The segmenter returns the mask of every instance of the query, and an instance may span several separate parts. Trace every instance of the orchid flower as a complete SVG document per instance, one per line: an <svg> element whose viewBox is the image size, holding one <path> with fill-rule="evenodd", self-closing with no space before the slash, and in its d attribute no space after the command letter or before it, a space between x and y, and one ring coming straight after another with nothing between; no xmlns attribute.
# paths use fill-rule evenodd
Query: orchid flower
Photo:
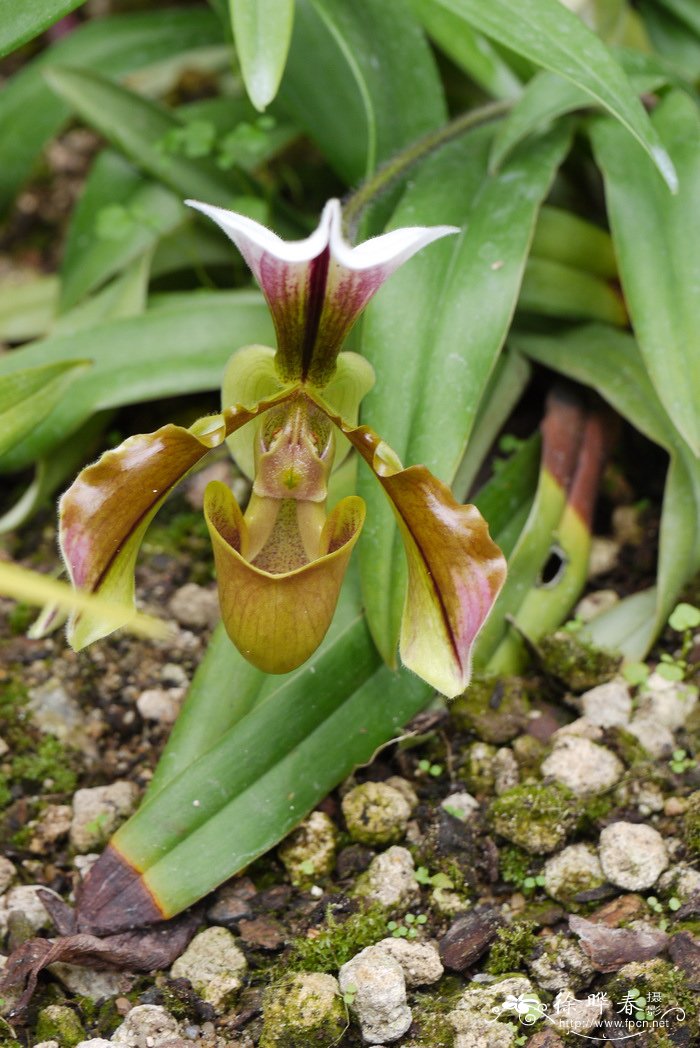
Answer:
<svg viewBox="0 0 700 1048"><path fill-rule="evenodd" d="M328 480L336 457L354 447L377 477L394 509L410 568L399 648L403 663L448 697L462 692L469 680L471 647L504 581L505 561L476 508L457 504L446 486L420 465L405 469L390 447L366 425L357 425L360 402L375 381L370 364L355 353L341 352L343 341L363 308L394 270L424 246L458 230L447 226L402 228L352 247L343 239L339 201L327 203L317 229L305 240L289 243L245 216L195 201L187 202L216 222L240 250L268 301L276 330L277 348L246 346L234 354L225 373L222 412L185 428L170 424L151 434L133 436L82 472L60 502L60 544L74 586L133 605L135 560L146 528L170 491L209 451L227 440L239 464L253 482L251 500L243 513L228 486L213 480L205 490L204 509L214 552L223 622L232 642L251 663L270 673L283 673L298 667L315 651L330 625L348 561L364 522L365 506L358 496L347 496L327 515ZM85 611L69 623L69 639L76 650L109 633L115 626Z"/></svg>

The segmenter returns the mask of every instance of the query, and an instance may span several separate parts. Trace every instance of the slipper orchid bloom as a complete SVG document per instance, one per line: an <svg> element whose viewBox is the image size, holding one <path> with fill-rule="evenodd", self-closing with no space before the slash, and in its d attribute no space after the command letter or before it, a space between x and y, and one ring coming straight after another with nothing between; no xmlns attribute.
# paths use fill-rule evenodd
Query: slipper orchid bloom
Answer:
<svg viewBox="0 0 700 1048"><path fill-rule="evenodd" d="M370 365L355 353L341 352L342 343L362 309L393 271L422 247L457 230L446 226L399 229L351 248L342 236L340 204L334 199L325 206L318 229L305 240L288 243L248 217L194 201L188 203L215 221L235 243L261 287L273 317L278 347L248 346L233 354L225 375L222 413L200 420L188 429L170 424L152 434L133 436L83 471L60 501L60 544L74 586L133 605L135 560L146 528L170 491L209 451L228 440L237 462L253 481L251 500L243 514L227 485L214 481L206 488L204 509L214 551L223 621L231 640L248 660L266 672L285 673L302 664L318 647L331 621L348 561L363 525L365 506L358 496L346 497L327 515L327 482L337 454L345 455L352 445L373 471L393 505L410 568L399 650L405 664L448 697L462 692L469 680L471 647L504 581L505 563L476 507L457 505L448 488L421 465L404 469L394 452L368 426L357 424L360 401L375 381ZM69 624L69 640L77 650L115 628L85 611Z"/></svg>

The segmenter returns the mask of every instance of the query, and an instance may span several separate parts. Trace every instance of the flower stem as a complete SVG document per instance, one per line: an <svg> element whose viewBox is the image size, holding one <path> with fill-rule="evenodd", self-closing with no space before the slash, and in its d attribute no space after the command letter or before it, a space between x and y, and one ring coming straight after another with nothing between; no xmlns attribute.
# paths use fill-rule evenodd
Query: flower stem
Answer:
<svg viewBox="0 0 700 1048"><path fill-rule="evenodd" d="M388 189L415 164L437 149L460 136L472 128L497 118L510 110L514 104L511 99L491 103L461 114L442 127L430 132L396 154L385 163L353 193L348 197L343 209L343 217L349 237L352 242L363 214L375 199Z"/></svg>

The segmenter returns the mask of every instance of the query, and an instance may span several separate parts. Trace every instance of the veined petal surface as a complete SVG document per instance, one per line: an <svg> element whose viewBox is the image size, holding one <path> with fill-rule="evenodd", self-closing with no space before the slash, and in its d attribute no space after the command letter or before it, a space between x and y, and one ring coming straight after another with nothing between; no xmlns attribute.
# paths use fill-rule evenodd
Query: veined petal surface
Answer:
<svg viewBox="0 0 700 1048"><path fill-rule="evenodd" d="M369 240L355 248L348 244L342 235L342 218L339 200L331 200L326 204L318 228L305 240L286 242L266 227L245 216L194 200L187 200L188 204L214 220L237 246L263 291L272 312L278 342L276 365L283 382L301 380L323 388L333 375L338 352L359 314L382 284L397 268L423 247L437 239L459 231L453 226L406 227Z"/></svg>
<svg viewBox="0 0 700 1048"><path fill-rule="evenodd" d="M506 562L499 548L490 538L487 524L475 506L458 504L448 487L422 466L403 468L393 451L367 426L353 427L331 413L332 418L374 472L390 501L398 522L408 562L408 586L402 621L400 651L402 662L448 698L462 693L470 681L472 645L497 597L506 577Z"/></svg>
<svg viewBox="0 0 700 1048"><path fill-rule="evenodd" d="M133 436L81 472L59 502L59 543L72 583L77 589L98 593L114 602L125 604L124 621L132 617L134 604L134 568L139 549L148 526L169 493L210 450L220 445L228 435L274 403L274 399L262 403L256 410L234 407L218 415L201 419L188 429L175 425L167 425L153 433ZM68 635L71 644L77 651L118 628L113 619L108 622L85 611L69 623Z"/></svg>

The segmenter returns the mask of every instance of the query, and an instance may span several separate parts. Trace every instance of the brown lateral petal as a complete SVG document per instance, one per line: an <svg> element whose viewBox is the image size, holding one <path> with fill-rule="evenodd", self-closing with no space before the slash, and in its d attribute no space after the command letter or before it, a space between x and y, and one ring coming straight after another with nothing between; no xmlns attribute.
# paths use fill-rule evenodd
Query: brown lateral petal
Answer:
<svg viewBox="0 0 700 1048"><path fill-rule="evenodd" d="M277 574L262 570L244 559L246 550L246 527L240 510L230 490L222 482L212 481L206 490L204 508L214 552L223 622L231 639L241 653L254 665L267 673L286 673L302 664L317 648L330 625L349 558L364 523L365 510L363 501L354 495L342 500L330 515L322 531L319 558L293 570Z"/></svg>
<svg viewBox="0 0 700 1048"><path fill-rule="evenodd" d="M220 445L226 437L278 401L275 397L252 410L233 407L216 416L200 420L188 429L169 424L153 433L133 436L82 471L59 503L60 545L73 585L79 589L100 594L125 606L125 622L133 612L135 563L146 529L169 493L209 450ZM96 614L84 612L73 620L69 627L69 638L76 651L119 627L112 621L106 622Z"/></svg>
<svg viewBox="0 0 700 1048"><path fill-rule="evenodd" d="M408 564L408 586L401 629L400 652L404 664L446 696L454 697L464 691L470 679L472 646L505 580L506 562L499 548L490 538L487 524L475 506L458 504L448 487L422 466L403 468L392 450L367 426L351 427L318 400L372 469L392 504L403 540Z"/></svg>

